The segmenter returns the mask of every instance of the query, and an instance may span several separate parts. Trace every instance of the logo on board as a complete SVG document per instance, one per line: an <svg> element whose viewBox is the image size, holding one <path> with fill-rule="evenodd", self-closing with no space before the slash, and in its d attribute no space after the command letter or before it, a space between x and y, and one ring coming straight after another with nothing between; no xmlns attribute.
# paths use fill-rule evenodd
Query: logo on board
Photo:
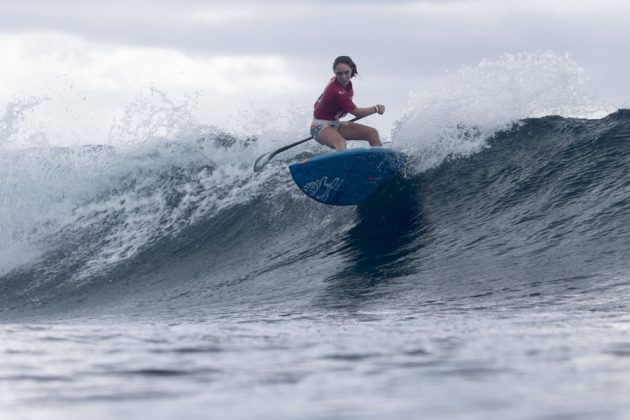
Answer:
<svg viewBox="0 0 630 420"><path fill-rule="evenodd" d="M329 180L327 175L317 180L308 183L304 185L303 191L309 196L319 201L327 201L329 196L331 192L336 192L340 187L344 180L344 179L336 177L330 181Z"/></svg>

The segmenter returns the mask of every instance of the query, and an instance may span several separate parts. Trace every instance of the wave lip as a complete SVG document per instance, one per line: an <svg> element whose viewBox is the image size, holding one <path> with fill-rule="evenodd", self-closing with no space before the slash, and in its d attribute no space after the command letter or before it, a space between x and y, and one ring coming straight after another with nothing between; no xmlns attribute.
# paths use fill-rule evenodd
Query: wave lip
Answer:
<svg viewBox="0 0 630 420"><path fill-rule="evenodd" d="M561 56L548 51L513 54L506 54L494 60L487 59L474 66L465 67L454 73L447 74L419 85L411 92L404 115L396 124L392 136L397 145L418 158L419 172L436 166L451 156L470 156L487 146L487 140L497 133L510 128L513 123L529 118L538 118L548 115L558 115L583 118L602 117L614 110L611 106L598 103L589 75L567 55Z"/></svg>

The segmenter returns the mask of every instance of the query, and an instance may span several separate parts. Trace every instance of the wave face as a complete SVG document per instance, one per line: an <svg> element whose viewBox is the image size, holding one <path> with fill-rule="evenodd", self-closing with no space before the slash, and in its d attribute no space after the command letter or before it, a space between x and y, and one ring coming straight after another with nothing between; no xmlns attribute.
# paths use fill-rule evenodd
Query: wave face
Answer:
<svg viewBox="0 0 630 420"><path fill-rule="evenodd" d="M177 310L225 313L271 305L282 310L367 304L424 306L447 299L453 304L469 305L471 297L488 296L486 304L531 305L531 299L559 286L595 296L598 290L591 279L602 275L611 278L628 273L630 241L630 110L620 110L601 119L582 119L553 116L523 119L493 133L475 153L445 155L428 168L422 164L427 152L407 148L415 162L405 179L390 186L359 208L330 208L310 201L293 186L284 162L279 159L258 175L250 167L258 152L255 139L239 139L222 134L183 143L147 145L142 149L122 150L111 147L34 148L1 152L2 194L0 273L0 306L6 315L40 312L56 313L71 309L90 311L117 307L159 314ZM471 128L460 127L466 137Z"/></svg>

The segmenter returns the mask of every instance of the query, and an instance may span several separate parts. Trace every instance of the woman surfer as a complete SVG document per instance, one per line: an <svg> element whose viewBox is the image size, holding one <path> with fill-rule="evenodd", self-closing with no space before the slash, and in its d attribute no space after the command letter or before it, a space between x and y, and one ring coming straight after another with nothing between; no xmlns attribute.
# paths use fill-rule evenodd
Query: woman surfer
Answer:
<svg viewBox="0 0 630 420"><path fill-rule="evenodd" d="M383 114L386 106L379 104L364 108L357 107L353 102L353 88L351 80L357 73L357 66L349 56L341 56L336 58L333 64L333 70L335 75L330 81L316 102L314 108L314 118L310 131L313 138L320 143L341 152L346 149L346 140L367 140L372 147L381 147L379 133L375 128L352 122L340 122L339 119L348 113L360 118L376 113Z"/></svg>

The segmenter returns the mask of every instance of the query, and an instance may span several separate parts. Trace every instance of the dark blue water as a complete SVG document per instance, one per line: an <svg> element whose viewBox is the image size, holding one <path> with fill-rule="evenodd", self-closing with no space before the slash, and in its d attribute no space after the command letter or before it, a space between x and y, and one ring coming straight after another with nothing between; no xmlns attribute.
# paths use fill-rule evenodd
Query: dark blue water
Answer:
<svg viewBox="0 0 630 420"><path fill-rule="evenodd" d="M492 135L478 152L452 156L429 168L421 168L425 151L407 149L412 159L406 179L393 183L358 208L325 207L305 197L293 186L285 166L292 156L276 160L259 176L250 171L257 152L253 139L205 139L129 155L106 148L5 152L5 177L20 186L9 162L19 162L37 183L55 173L60 190L51 187L26 200L4 191L5 231L12 234L3 243L3 273L0 279L0 358L1 413L17 413L25 418L110 417L259 418L626 418L630 412L630 306L630 110L620 110L604 118L589 120L552 116L522 120ZM246 162L229 166L220 164L232 152ZM84 167L96 168L92 178L75 179ZM7 209L21 207L28 222L18 225L16 213ZM209 160L189 157L204 152Z"/></svg>

